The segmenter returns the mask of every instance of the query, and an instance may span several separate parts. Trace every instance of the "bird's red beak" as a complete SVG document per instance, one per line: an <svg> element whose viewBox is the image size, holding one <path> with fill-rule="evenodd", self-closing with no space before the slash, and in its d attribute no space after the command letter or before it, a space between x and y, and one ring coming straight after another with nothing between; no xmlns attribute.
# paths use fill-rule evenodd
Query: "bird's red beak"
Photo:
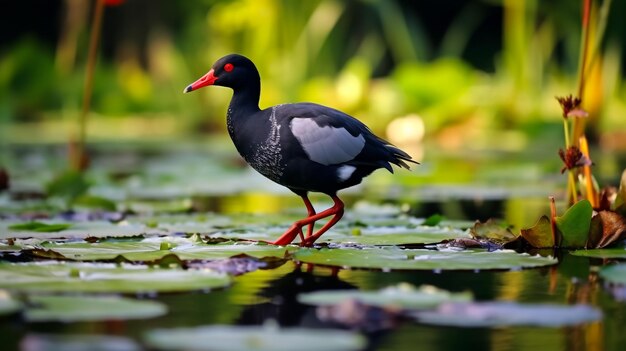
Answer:
<svg viewBox="0 0 626 351"><path fill-rule="evenodd" d="M184 89L184 93L187 93L198 89L206 86L213 85L218 78L214 75L214 71L212 68L208 73L193 83L189 85Z"/></svg>

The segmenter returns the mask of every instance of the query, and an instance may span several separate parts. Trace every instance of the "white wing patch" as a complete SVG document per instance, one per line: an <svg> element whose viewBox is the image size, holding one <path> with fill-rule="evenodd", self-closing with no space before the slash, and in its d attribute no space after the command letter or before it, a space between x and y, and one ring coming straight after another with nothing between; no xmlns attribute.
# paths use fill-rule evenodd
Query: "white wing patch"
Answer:
<svg viewBox="0 0 626 351"><path fill-rule="evenodd" d="M344 182L350 178L356 169L356 167L355 166L347 165L343 165L337 169L337 175L338 179L342 182Z"/></svg>
<svg viewBox="0 0 626 351"><path fill-rule="evenodd" d="M293 118L290 124L290 128L293 134L300 143L307 155L311 160L324 165L330 165L337 164L349 161L355 158L362 150L365 144L365 140L362 134L353 137L345 128L337 128L329 126L320 127L316 122L309 118Z"/></svg>

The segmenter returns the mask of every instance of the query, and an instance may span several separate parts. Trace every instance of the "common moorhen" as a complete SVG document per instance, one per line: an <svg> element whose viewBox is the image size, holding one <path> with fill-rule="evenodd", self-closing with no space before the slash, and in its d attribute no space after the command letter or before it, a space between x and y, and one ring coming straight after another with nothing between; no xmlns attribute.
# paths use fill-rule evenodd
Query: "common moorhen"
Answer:
<svg viewBox="0 0 626 351"><path fill-rule="evenodd" d="M207 86L213 85L231 88L234 93L227 111L227 129L238 152L254 169L271 180L288 188L302 198L308 211L308 217L297 221L279 238L270 244L287 245L299 235L302 246L310 246L325 232L340 220L344 211L344 204L337 196L337 191L358 184L376 169L384 168L393 173L390 163L409 169L407 162L417 163L408 154L375 135L360 121L340 111L321 105L309 103L282 104L261 110L258 105L260 97L260 76L256 67L250 59L238 54L230 54L219 59L205 75L184 89L185 93ZM317 214L308 197L308 192L318 192L326 194L333 199L335 205ZM333 216L321 229L313 233L315 221ZM304 226L308 226L306 238L303 234Z"/></svg>

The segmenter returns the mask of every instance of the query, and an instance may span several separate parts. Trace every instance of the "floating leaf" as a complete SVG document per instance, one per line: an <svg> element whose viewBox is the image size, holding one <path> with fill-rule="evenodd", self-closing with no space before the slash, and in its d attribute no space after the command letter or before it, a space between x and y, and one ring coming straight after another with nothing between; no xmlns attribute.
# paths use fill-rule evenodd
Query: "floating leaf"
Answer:
<svg viewBox="0 0 626 351"><path fill-rule="evenodd" d="M275 351L288 350L310 351L325 350L362 350L365 346L365 339L354 332L335 330L297 328L279 329L274 327L240 326L199 326L201 327L187 328L158 329L148 332L145 336L146 343L152 348L160 350L209 350L213 351L232 350L254 350L258 351L267 350Z"/></svg>
<svg viewBox="0 0 626 351"><path fill-rule="evenodd" d="M611 211L600 211L591 219L591 226L587 248L603 248L623 239L626 238L626 220L620 215Z"/></svg>
<svg viewBox="0 0 626 351"><path fill-rule="evenodd" d="M125 237L152 234L166 234L162 230L151 228L141 224L131 224L123 222L117 224L106 221L78 222L70 224L62 224L69 226L65 228L58 228L59 230L55 232L44 232L27 229L16 230L10 228L17 223L6 221L0 221L0 239L17 238L35 238L49 240L62 238L71 239L84 239L90 237L104 238L111 237ZM50 223L43 222L45 225Z"/></svg>
<svg viewBox="0 0 626 351"><path fill-rule="evenodd" d="M302 303L313 305L335 305L347 300L357 300L365 305L381 307L388 307L408 309L417 309L432 308L437 306L442 303L453 301L457 302L464 301L472 301L472 293L453 293L430 286L423 286L416 288L409 284L403 283L396 286L392 286L376 291L344 290L337 290L317 291L298 295L298 301Z"/></svg>
<svg viewBox="0 0 626 351"><path fill-rule="evenodd" d="M517 236L512 233L509 226L499 222L492 219L488 219L485 223L482 223L477 221L472 229L470 229L470 233L473 238L480 239L486 239L495 243L502 244L515 240Z"/></svg>
<svg viewBox="0 0 626 351"><path fill-rule="evenodd" d="M97 264L47 262L43 263L26 263L22 264L8 263L0 263L0 287L9 290L32 292L100 292L123 293L139 293L168 292L211 289L229 285L232 281L227 275L201 270L163 269L135 265L119 267L113 264Z"/></svg>
<svg viewBox="0 0 626 351"><path fill-rule="evenodd" d="M626 259L626 248L622 247L615 247L617 248L599 249L586 249L578 250L571 252L573 255L580 256L595 258L609 258L622 259Z"/></svg>
<svg viewBox="0 0 626 351"><path fill-rule="evenodd" d="M585 246L589 236L591 220L593 209L590 202L586 199L580 201L573 205L560 217L556 217L556 224L558 229L562 235L563 239L561 245L562 247L571 248L581 248Z"/></svg>
<svg viewBox="0 0 626 351"><path fill-rule="evenodd" d="M21 351L39 351L43 350L50 351L77 351L81 350L100 351L140 351L143 349L135 342L128 338L116 336L102 335L88 335L84 334L76 335L66 335L29 334L20 341Z"/></svg>
<svg viewBox="0 0 626 351"><path fill-rule="evenodd" d="M533 256L526 254L518 254L510 250L502 250L490 252L482 250L444 251L417 249L406 250L394 247L386 248L370 248L356 249L352 248L332 249L303 249L296 251L293 255L295 259L301 262L332 266L359 268L369 268L399 270L466 270L489 269L515 269L523 267L535 267L551 265L558 262L555 258L549 257Z"/></svg>
<svg viewBox="0 0 626 351"><path fill-rule="evenodd" d="M29 306L25 312L26 319L31 322L56 321L66 322L112 320L143 319L151 318L163 315L167 313L167 308L164 304L155 301L139 300L121 297L71 296L43 296L35 295L29 297Z"/></svg>
<svg viewBox="0 0 626 351"><path fill-rule="evenodd" d="M9 225L8 229L20 231L46 232L58 232L69 228L72 225L68 223L50 223L50 224L39 222L34 221L32 222L17 224Z"/></svg>
<svg viewBox="0 0 626 351"><path fill-rule="evenodd" d="M202 243L193 243L189 238L166 238L150 238L138 241L110 241L91 243L85 242L61 244L48 243L43 247L51 249L70 259L87 261L102 260L111 260L121 256L130 261L151 261L159 259L169 254L174 254L182 260L200 259L205 260L214 260L227 258L244 253L257 258L270 257L284 257L287 252L296 251L297 247L282 247L270 245L261 245L254 243L223 244L209 245ZM173 247L169 249L164 249L163 243L168 243Z"/></svg>
<svg viewBox="0 0 626 351"><path fill-rule="evenodd" d="M626 285L626 264L616 264L618 265L613 265L602 268L599 273L600 277L607 281L611 283L622 285Z"/></svg>
<svg viewBox="0 0 626 351"><path fill-rule="evenodd" d="M521 229L521 234L524 239L529 242L529 244L536 248L551 248L555 246L554 241L550 219L544 215L537 221L533 227L525 229Z"/></svg>
<svg viewBox="0 0 626 351"><path fill-rule="evenodd" d="M463 327L494 327L520 325L526 325L550 327L569 326L582 324L597 321L602 318L602 313L597 309L591 306L583 305L527 304L508 302L481 302L477 303L448 303L440 305L436 311L419 311L415 315L419 322L427 324Z"/></svg>
<svg viewBox="0 0 626 351"><path fill-rule="evenodd" d="M367 245L391 245L414 244L425 244L438 243L445 240L450 240L458 238L468 238L467 232L457 229L427 226L411 227L397 226L399 227L371 227L361 228L358 236L342 231L336 230L323 235L318 242L353 243Z"/></svg>

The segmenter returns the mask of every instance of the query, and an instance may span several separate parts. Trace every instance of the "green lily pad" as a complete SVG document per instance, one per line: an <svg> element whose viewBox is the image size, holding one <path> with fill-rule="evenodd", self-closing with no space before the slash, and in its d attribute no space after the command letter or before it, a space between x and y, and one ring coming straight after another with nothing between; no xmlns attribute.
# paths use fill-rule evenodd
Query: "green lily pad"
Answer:
<svg viewBox="0 0 626 351"><path fill-rule="evenodd" d="M192 328L157 329L149 332L145 335L146 343L152 348L160 350L209 350L213 351L232 350L253 350L257 351L268 350L276 351L287 350L311 351L324 350L362 350L365 346L365 339L357 333L339 330L295 328L281 329L265 326L260 327L254 326L201 326Z"/></svg>
<svg viewBox="0 0 626 351"><path fill-rule="evenodd" d="M562 247L573 248L582 248L586 245L589 235L593 209L589 201L585 199L580 201L573 205L560 217L556 217L556 224L563 237L561 245Z"/></svg>
<svg viewBox="0 0 626 351"><path fill-rule="evenodd" d="M601 249L577 250L570 253L577 256L591 257L594 258L609 258L622 259L626 259L626 248L622 247L615 247L617 248Z"/></svg>
<svg viewBox="0 0 626 351"><path fill-rule="evenodd" d="M412 227L398 226L396 227L373 227L359 228L358 233L341 231L337 230L325 234L317 241L324 242L353 243L367 245L391 245L414 244L426 244L437 243L458 238L469 238L469 235L464 231L457 229L432 226L426 226Z"/></svg>
<svg viewBox="0 0 626 351"><path fill-rule="evenodd" d="M618 265L613 265L602 268L599 273L600 277L607 281L611 283L622 285L626 285L626 264L616 264Z"/></svg>
<svg viewBox="0 0 626 351"><path fill-rule="evenodd" d="M139 300L115 296L116 297L76 296L39 296L35 295L29 297L29 303L34 307L28 307L25 312L26 319L31 322L44 322L57 321L66 322L112 320L145 319L161 316L167 313L167 308L164 304L155 301Z"/></svg>
<svg viewBox="0 0 626 351"><path fill-rule="evenodd" d="M603 314L597 309L588 305L574 305L536 304L524 304L509 302L482 302L478 303L448 303L440 305L438 309L431 311L420 311L415 314L420 323L460 327L496 327L520 325L527 325L549 327L572 326L601 320Z"/></svg>
<svg viewBox="0 0 626 351"><path fill-rule="evenodd" d="M144 239L139 241L110 241L91 243L86 242L61 244L47 243L44 248L51 249L70 259L86 261L111 260L121 256L130 261L151 261L159 259L169 254L175 254L182 260L190 260L194 259L213 260L228 258L244 253L257 258L270 257L284 257L287 252L296 251L297 247L283 247L251 243L222 244L210 245L202 243L195 243L186 238L160 237Z"/></svg>
<svg viewBox="0 0 626 351"><path fill-rule="evenodd" d="M7 229L18 231L23 231L46 232L58 232L69 228L72 225L68 223L50 223L50 224L34 221L33 222L21 223L10 225Z"/></svg>
<svg viewBox="0 0 626 351"><path fill-rule="evenodd" d="M491 269L514 269L536 267L551 265L558 263L557 259L550 257L532 256L528 254L519 254L510 250L501 250L490 252L482 250L442 251L419 249L404 250L396 247L370 248L356 249L352 248L332 249L303 249L296 251L293 255L296 260L306 263L334 266L358 268L370 268L388 270L468 270Z"/></svg>
<svg viewBox="0 0 626 351"><path fill-rule="evenodd" d="M162 230L148 227L142 224L131 224L124 222L117 224L105 221L79 222L71 223L71 227L52 232L40 232L33 230L20 230L10 229L16 222L4 221L0 221L0 239L17 238L36 238L44 240L52 240L61 238L72 239L84 239L88 237L106 238L107 237L124 237L144 235L162 235L167 233ZM51 223L43 222L46 225Z"/></svg>
<svg viewBox="0 0 626 351"><path fill-rule="evenodd" d="M102 335L71 335L29 334L20 342L23 350L31 350L23 345L36 345L32 349L37 350L56 351L77 351L81 350L100 351L139 351L143 349L134 341L128 338L116 336Z"/></svg>
<svg viewBox="0 0 626 351"><path fill-rule="evenodd" d="M356 300L366 305L381 307L389 307L409 309L422 309L435 307L445 302L453 302L472 301L472 293L453 293L430 286L422 286L418 288L406 283L402 283L395 286L388 287L377 291L339 290L317 291L298 295L298 301L305 304L326 306L327 305L335 305L347 300Z"/></svg>
<svg viewBox="0 0 626 351"><path fill-rule="evenodd" d="M489 219L485 222L481 224L478 220L470 230L470 234L472 238L479 239L485 239L498 244L504 244L508 242L512 241L516 239L516 235L512 233L509 227L506 223L502 223L493 219Z"/></svg>
<svg viewBox="0 0 626 351"><path fill-rule="evenodd" d="M138 265L119 267L113 264L62 263L56 262L18 264L10 263L0 263L0 288L24 292L91 292L124 293L143 293L203 290L228 286L232 280L226 275L203 270L161 269Z"/></svg>
<svg viewBox="0 0 626 351"><path fill-rule="evenodd" d="M0 316L14 313L22 309L22 304L18 301L14 299L4 290L0 290Z"/></svg>

